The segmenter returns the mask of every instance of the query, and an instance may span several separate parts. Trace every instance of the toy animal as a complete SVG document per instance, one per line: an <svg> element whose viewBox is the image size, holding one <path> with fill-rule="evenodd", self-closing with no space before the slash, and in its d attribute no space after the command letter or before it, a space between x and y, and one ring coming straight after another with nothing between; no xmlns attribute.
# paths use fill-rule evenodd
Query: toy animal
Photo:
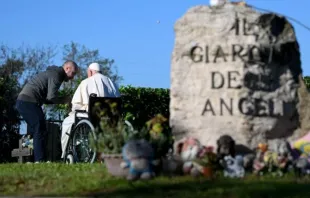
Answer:
<svg viewBox="0 0 310 198"><path fill-rule="evenodd" d="M231 136L227 135L221 135L217 141L217 154L219 159L223 159L226 156L230 156L235 157L236 152L235 149L235 142L233 138Z"/></svg>
<svg viewBox="0 0 310 198"><path fill-rule="evenodd" d="M266 144L259 144L256 158L254 161L253 167L254 169L254 173L263 175L262 174L267 171L278 175L281 176L287 171L289 166L292 161L291 149L290 148L288 143L284 140L278 140L280 141L276 141L273 145L273 149L271 150L270 150L268 145Z"/></svg>
<svg viewBox="0 0 310 198"><path fill-rule="evenodd" d="M310 174L310 158L307 156L302 156L296 160L294 164L294 170L296 175L298 176L302 176L308 174Z"/></svg>
<svg viewBox="0 0 310 198"><path fill-rule="evenodd" d="M249 154L244 154L243 157L243 167L244 167L246 171L252 171L253 167L253 165L255 158L256 157L254 153L247 153Z"/></svg>
<svg viewBox="0 0 310 198"><path fill-rule="evenodd" d="M127 177L128 180L146 179L150 179L154 177L155 175L153 169L155 165L158 165L158 161L154 160L154 152L152 146L146 140L142 139L138 140L131 140L129 141L123 146L122 151L123 160L124 160L121 164L122 169L123 168L129 168L129 173Z"/></svg>
<svg viewBox="0 0 310 198"><path fill-rule="evenodd" d="M286 157L290 160L293 160L292 149L292 147L291 147L289 142L285 140L281 139L283 140L276 140L273 144L273 148L272 150L277 153L278 153L279 156Z"/></svg>
<svg viewBox="0 0 310 198"><path fill-rule="evenodd" d="M298 151L299 155L306 156L310 155L310 141L304 140L298 140L300 141L296 141L293 145L293 148Z"/></svg>
<svg viewBox="0 0 310 198"><path fill-rule="evenodd" d="M292 167L293 165L294 158L293 154L293 150L288 141L284 139L279 139L281 140L277 140L274 144L274 151L278 154L276 166L278 167L278 171L280 171L280 175L288 171L289 167Z"/></svg>
<svg viewBox="0 0 310 198"><path fill-rule="evenodd" d="M310 154L310 132L307 133L307 134L297 140L292 143L292 147L298 150L302 153L304 153L308 155Z"/></svg>
<svg viewBox="0 0 310 198"><path fill-rule="evenodd" d="M174 143L174 151L176 155L180 156L180 159L183 163L183 173L186 174L190 174L194 176L195 176L200 173L198 169L193 166L193 161L198 158L201 158L206 152L207 147L202 146L199 140L196 139L191 137L186 137Z"/></svg>
<svg viewBox="0 0 310 198"><path fill-rule="evenodd" d="M230 156L225 156L223 161L224 173L224 177L236 178L240 178L244 177L245 173L245 170L243 166L243 158L241 155L237 155L234 159L233 157L229 155Z"/></svg>

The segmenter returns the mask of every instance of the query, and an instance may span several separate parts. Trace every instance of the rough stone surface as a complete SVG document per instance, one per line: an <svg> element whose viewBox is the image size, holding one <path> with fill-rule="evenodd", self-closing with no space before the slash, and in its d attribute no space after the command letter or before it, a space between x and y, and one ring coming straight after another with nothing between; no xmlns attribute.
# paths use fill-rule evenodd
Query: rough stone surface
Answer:
<svg viewBox="0 0 310 198"><path fill-rule="evenodd" d="M220 7L198 6L192 8L175 23L175 43L171 60L170 122L173 132L177 139L187 136L197 137L204 144L216 146L216 141L221 135L226 134L230 135L235 139L237 144L252 149L259 143L281 138L292 139L302 136L309 128L310 113L309 108L309 94L302 80L302 73L299 48L294 29L290 23L283 17L271 14L263 14L249 7L226 3Z"/></svg>

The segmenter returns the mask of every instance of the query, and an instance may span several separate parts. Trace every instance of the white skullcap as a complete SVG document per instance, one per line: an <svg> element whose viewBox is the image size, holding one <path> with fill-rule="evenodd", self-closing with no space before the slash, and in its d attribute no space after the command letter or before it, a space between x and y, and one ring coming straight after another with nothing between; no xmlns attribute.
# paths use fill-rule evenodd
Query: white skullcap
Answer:
<svg viewBox="0 0 310 198"><path fill-rule="evenodd" d="M91 63L88 68L92 70L99 71L101 71L100 66L98 63Z"/></svg>

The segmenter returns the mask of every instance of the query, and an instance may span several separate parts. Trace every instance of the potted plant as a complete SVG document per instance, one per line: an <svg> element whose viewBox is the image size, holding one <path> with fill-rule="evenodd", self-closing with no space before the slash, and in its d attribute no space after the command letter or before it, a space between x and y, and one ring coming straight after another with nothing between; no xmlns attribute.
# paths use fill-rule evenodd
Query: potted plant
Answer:
<svg viewBox="0 0 310 198"><path fill-rule="evenodd" d="M97 115L100 119L99 125L96 129L97 136L95 141L91 136L90 139L91 145L93 148L95 147L100 157L104 162L105 166L106 166L109 173L114 176L118 176L125 177L129 171L125 169L122 169L120 165L123 160L122 157L122 149L126 142L131 139L136 138L137 132L130 126L125 123L119 116L117 110L117 103L109 103L109 110L105 109L100 109L99 104L95 104Z"/></svg>

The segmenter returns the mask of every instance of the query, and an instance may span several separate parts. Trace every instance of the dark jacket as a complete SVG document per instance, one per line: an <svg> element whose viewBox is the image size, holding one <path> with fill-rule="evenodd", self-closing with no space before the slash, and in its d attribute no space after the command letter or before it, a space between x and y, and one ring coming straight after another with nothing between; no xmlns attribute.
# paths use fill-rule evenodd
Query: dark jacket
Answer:
<svg viewBox="0 0 310 198"><path fill-rule="evenodd" d="M50 66L48 67L47 67L46 71L40 73L36 75L27 82L20 93L17 99L18 100L26 101L31 102L38 103L39 105L46 104L59 104L62 99L58 97L58 91L63 81L67 80L67 76L63 68L64 67Z"/></svg>

